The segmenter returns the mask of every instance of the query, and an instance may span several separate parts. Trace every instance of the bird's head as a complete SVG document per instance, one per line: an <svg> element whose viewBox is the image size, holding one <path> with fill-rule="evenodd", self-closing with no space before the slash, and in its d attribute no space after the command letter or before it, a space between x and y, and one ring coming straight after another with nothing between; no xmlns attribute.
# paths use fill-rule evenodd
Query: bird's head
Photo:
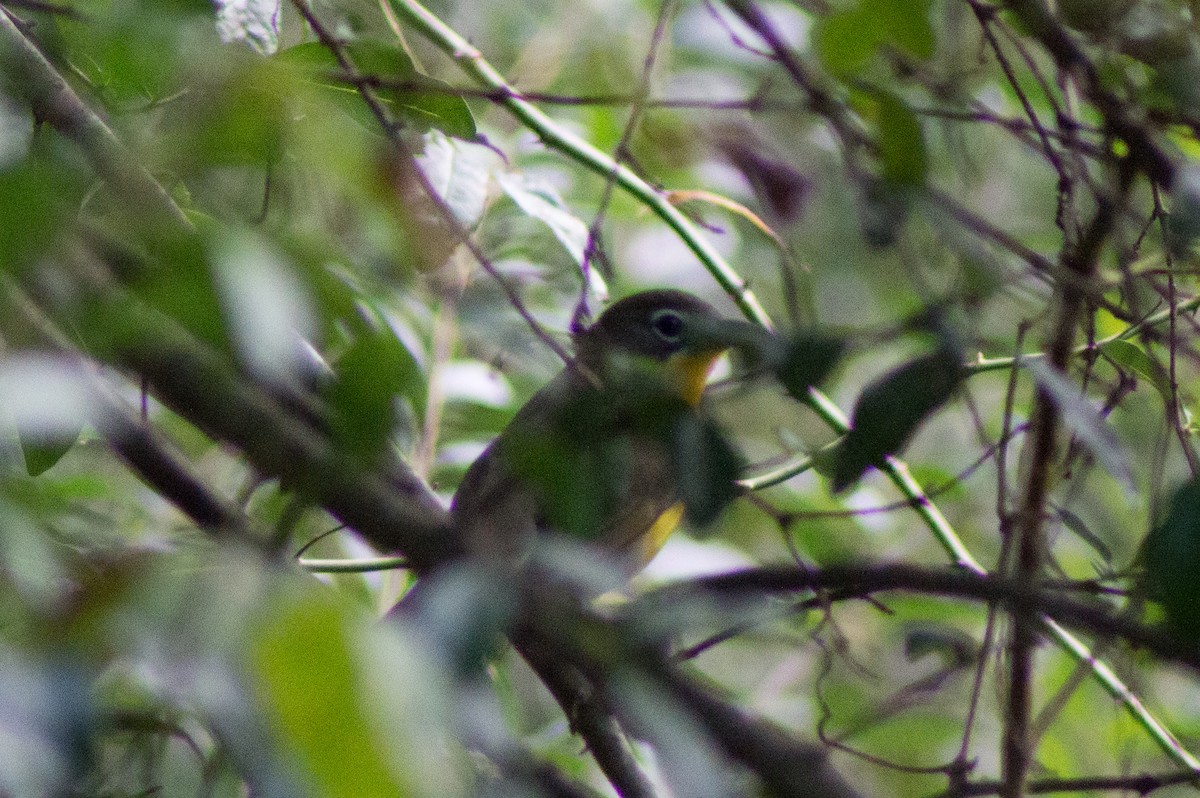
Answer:
<svg viewBox="0 0 1200 798"><path fill-rule="evenodd" d="M763 331L745 322L725 319L708 303L690 294L676 290L660 289L635 294L613 304L588 328L575 336L579 363L607 384L640 375L657 379L690 405L698 404L709 375L718 358L728 349L761 335Z"/></svg>

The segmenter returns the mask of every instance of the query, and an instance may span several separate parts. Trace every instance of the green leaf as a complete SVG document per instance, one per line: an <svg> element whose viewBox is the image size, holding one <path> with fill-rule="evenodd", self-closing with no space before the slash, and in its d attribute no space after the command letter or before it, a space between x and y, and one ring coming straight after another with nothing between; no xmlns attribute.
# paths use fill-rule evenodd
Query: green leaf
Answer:
<svg viewBox="0 0 1200 798"><path fill-rule="evenodd" d="M854 409L851 429L837 449L832 488L836 492L842 491L858 480L869 467L881 464L886 456L896 453L905 445L921 423L955 393L965 376L960 355L954 347L942 347L936 351L909 362L885 375L865 388Z"/></svg>
<svg viewBox="0 0 1200 798"><path fill-rule="evenodd" d="M792 397L800 401L806 400L810 388L820 383L838 363L845 350L845 340L816 332L801 332L790 336L782 342L782 347L772 368L776 377Z"/></svg>
<svg viewBox="0 0 1200 798"><path fill-rule="evenodd" d="M423 414L425 401L423 372L415 358L388 326L382 325L377 329L364 331L334 365L335 376L326 390L333 417L332 434L339 445L364 463L373 463L388 445L396 422L395 401L400 393L414 401L414 409L418 415Z"/></svg>
<svg viewBox="0 0 1200 798"><path fill-rule="evenodd" d="M1144 551L1148 585L1152 596L1161 602L1170 624L1190 643L1200 642L1200 592L1197 588L1197 576L1200 572L1200 480L1194 479L1181 487L1173 497L1167 517L1147 538Z"/></svg>
<svg viewBox="0 0 1200 798"><path fill-rule="evenodd" d="M0 172L0 250L0 271L18 269L32 262L61 238L58 232L60 225L67 219L74 197L83 195L82 189L74 182L72 171L64 165L48 164L36 159L29 159L14 167Z"/></svg>
<svg viewBox="0 0 1200 798"><path fill-rule="evenodd" d="M40 441L31 440L25 436L19 436L27 474L32 477L38 476L50 469L74 446L78 439L83 427L81 422L74 435L63 434Z"/></svg>
<svg viewBox="0 0 1200 798"><path fill-rule="evenodd" d="M477 226L485 211L489 194L490 179L500 161L499 155L486 146L453 138L438 130L431 130L424 136L424 150L417 160L429 183L453 213L456 220L464 229L471 230Z"/></svg>
<svg viewBox="0 0 1200 798"><path fill-rule="evenodd" d="M698 526L705 526L716 520L721 513L739 494L735 481L742 470L741 456L730 444L714 422L688 412L680 418L674 428L672 437L674 460L679 465L678 470L680 497L684 504L685 516L689 523Z"/></svg>
<svg viewBox="0 0 1200 798"><path fill-rule="evenodd" d="M352 60L361 73L385 79L428 86L429 90L381 87L377 93L392 109L419 130L426 131L436 128L450 136L466 140L476 139L477 132L473 116L462 97L456 94L448 84L419 72L409 56L398 44L388 44L365 39L350 44L347 49Z"/></svg>
<svg viewBox="0 0 1200 798"><path fill-rule="evenodd" d="M1159 393L1165 402L1171 403L1170 376L1166 369L1139 346L1131 341L1117 339L1104 344L1100 347L1101 353L1118 367L1130 371L1150 383Z"/></svg>
<svg viewBox="0 0 1200 798"><path fill-rule="evenodd" d="M337 798L384 797L404 794L388 764L366 710L371 699L360 690L361 678L352 647L352 629L331 599L312 593L288 604L277 603L270 620L251 643L250 656L264 717L309 783L311 794Z"/></svg>
<svg viewBox="0 0 1200 798"><path fill-rule="evenodd" d="M863 0L859 6L823 16L815 25L812 36L815 50L825 69L836 76L845 78L861 71L870 61L881 44L887 43L920 60L931 58L936 48L936 38L928 17L928 1L914 2L910 0Z"/></svg>
<svg viewBox="0 0 1200 798"><path fill-rule="evenodd" d="M862 9L881 39L895 45L910 55L921 60L930 58L935 53L936 39L929 21L929 0L864 0Z"/></svg>
<svg viewBox="0 0 1200 798"><path fill-rule="evenodd" d="M554 188L548 184L514 173L498 174L498 181L502 189L525 214L547 226L578 267L583 267L588 237L588 228L584 222L571 213Z"/></svg>
<svg viewBox="0 0 1200 798"><path fill-rule="evenodd" d="M914 113L899 99L891 95L884 94L878 97L879 118L878 123L878 144L884 179L893 184L907 186L919 186L924 183L928 169L928 157L921 127Z"/></svg>
<svg viewBox="0 0 1200 798"><path fill-rule="evenodd" d="M132 268L136 275L132 286L136 294L151 307L178 323L198 338L223 352L231 352L224 315L202 236L185 232L159 231L164 234L153 242L145 259L138 253L121 254L121 243L110 242L114 248L105 254L110 261L127 256L134 261ZM200 232L218 240L223 234L218 223L210 219L194 219Z"/></svg>
<svg viewBox="0 0 1200 798"><path fill-rule="evenodd" d="M378 78L389 84L374 89L375 96L393 113L420 131L439 129L448 135L467 140L477 138L477 132L473 116L464 100L455 94L448 85L419 72L407 54L400 47L370 40L360 40L347 45L346 51L359 72L367 76ZM357 89L349 84L331 79L332 74L343 71L335 57L320 42L309 42L279 51L275 57L279 62L296 68L315 85L328 92L353 116L370 128L378 125ZM399 88L400 84L411 85L415 88Z"/></svg>
<svg viewBox="0 0 1200 798"><path fill-rule="evenodd" d="M812 34L815 51L825 69L837 76L844 77L856 74L870 61L880 43L874 29L859 8L830 14L820 19L814 26Z"/></svg>

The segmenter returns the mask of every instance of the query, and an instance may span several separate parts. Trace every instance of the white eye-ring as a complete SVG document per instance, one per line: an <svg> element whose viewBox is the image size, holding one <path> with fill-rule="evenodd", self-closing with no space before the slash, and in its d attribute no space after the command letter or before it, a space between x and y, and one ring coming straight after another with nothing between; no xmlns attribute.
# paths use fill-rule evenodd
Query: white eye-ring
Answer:
<svg viewBox="0 0 1200 798"><path fill-rule="evenodd" d="M676 342L680 340L684 326L684 320L679 314L671 310L659 310L651 316L651 325L656 334L661 338L669 342Z"/></svg>

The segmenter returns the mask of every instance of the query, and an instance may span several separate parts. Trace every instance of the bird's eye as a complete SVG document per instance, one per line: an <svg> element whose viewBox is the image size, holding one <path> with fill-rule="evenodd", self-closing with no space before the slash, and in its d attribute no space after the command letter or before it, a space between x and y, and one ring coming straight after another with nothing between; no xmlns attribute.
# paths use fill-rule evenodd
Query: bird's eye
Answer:
<svg viewBox="0 0 1200 798"><path fill-rule="evenodd" d="M670 342L678 341L682 333L684 325L684 320L678 313L668 310L663 310L654 314L651 320L652 327L659 337Z"/></svg>

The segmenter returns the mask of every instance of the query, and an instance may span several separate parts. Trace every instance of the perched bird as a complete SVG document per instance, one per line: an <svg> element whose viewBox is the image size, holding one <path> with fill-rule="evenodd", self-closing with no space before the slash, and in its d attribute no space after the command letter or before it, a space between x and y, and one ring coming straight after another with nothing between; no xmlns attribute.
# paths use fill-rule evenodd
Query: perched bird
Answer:
<svg viewBox="0 0 1200 798"><path fill-rule="evenodd" d="M609 554L628 577L640 570L659 550L685 513L680 489L694 463L684 462L697 439L713 440L712 426L698 414L698 405L712 367L725 350L762 332L743 322L724 320L707 302L677 290L651 290L615 302L593 324L574 336L575 356L566 368L523 406L500 435L471 466L454 496L451 515L469 550L479 556L516 560L528 554L539 535L550 530L584 540ZM723 489L732 496L732 472Z"/></svg>

